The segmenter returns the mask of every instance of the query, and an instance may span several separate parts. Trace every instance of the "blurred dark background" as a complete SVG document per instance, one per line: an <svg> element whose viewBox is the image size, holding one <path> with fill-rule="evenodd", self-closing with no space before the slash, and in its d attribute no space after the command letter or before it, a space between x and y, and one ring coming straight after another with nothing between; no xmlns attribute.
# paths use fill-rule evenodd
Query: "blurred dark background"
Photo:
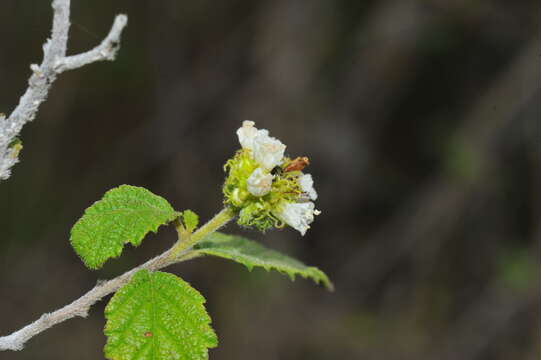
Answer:
<svg viewBox="0 0 541 360"><path fill-rule="evenodd" d="M317 205L323 212L304 238L290 228L263 236L229 224L226 232L241 233L323 269L335 281L336 293L330 293L301 278L293 283L279 274L256 270L249 274L242 266L211 257L170 267L204 294L221 344L210 352L211 359L539 359L541 355L541 225L541 1L447 1L439 0L335 1L209 1L111 1L73 1L70 55L99 44L118 12L128 13L129 21L116 62L95 64L61 75L35 120L24 129L22 158L10 179L0 183L0 334L7 334L82 295L100 279L112 278L166 249L174 240L174 231L166 228L95 273L86 269L69 246L69 230L85 209L110 188L124 183L143 186L167 198L178 209L194 209L205 221L221 208L222 164L239 148L235 133L243 119L251 119L287 144L289 156L309 155L319 197ZM41 61L41 47L51 27L50 1L2 0L0 6L0 110L9 114L26 88L30 64ZM23 352L0 352L0 359L101 359L104 342L103 301L94 307L88 319L69 320L32 339Z"/></svg>

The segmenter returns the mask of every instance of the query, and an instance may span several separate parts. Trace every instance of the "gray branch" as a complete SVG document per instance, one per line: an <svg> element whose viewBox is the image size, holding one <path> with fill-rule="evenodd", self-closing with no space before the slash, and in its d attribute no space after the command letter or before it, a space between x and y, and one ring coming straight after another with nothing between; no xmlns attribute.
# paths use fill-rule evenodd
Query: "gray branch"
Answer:
<svg viewBox="0 0 541 360"><path fill-rule="evenodd" d="M14 143L23 126L34 119L41 103L45 101L51 86L59 74L67 70L75 69L97 61L110 60L114 59L119 47L121 34L127 23L127 17L123 15L118 15L107 37L95 48L87 52L72 56L66 56L67 45L70 22L70 0L54 0L52 4L54 14L51 38L47 40L43 46L44 55L41 65L34 64L30 66L32 74L28 82L28 88L13 111L7 118L0 113L0 180L4 180L10 177L12 167L18 162L18 154L21 147Z"/></svg>
<svg viewBox="0 0 541 360"><path fill-rule="evenodd" d="M139 266L111 280L99 283L94 288L78 299L60 309L53 312L44 314L36 321L9 335L0 338L0 351L9 350L21 350L26 342L34 336L55 325L64 321L78 316L82 317L86 317L89 309L93 304L99 301L105 296L114 292L130 280L133 275L139 270L144 269L152 271L157 270L172 264L196 258L203 255L192 249L195 244L209 234L219 229L233 219L229 209L225 208L223 210L192 234L185 235L185 229L177 222L175 225L179 236L178 240L170 249Z"/></svg>
<svg viewBox="0 0 541 360"><path fill-rule="evenodd" d="M114 60L120 45L120 36L123 29L127 23L127 16L118 14L110 31L106 38L97 46L91 50L81 54L59 58L55 63L55 67L54 68L57 73L61 73L67 70L76 69L91 63L99 61L110 60L110 61Z"/></svg>
<svg viewBox="0 0 541 360"><path fill-rule="evenodd" d="M174 260L170 260L170 251L168 250L160 255L133 269L111 280L99 283L84 295L71 303L51 313L45 313L39 319L15 332L6 336L0 337L0 351L10 350L15 351L22 350L26 342L36 335L59 323L75 317L86 317L91 306L106 296L114 292L130 280L133 275L138 271L142 269L146 269L152 271L157 270L177 262L191 259L200 256L190 250L186 251Z"/></svg>

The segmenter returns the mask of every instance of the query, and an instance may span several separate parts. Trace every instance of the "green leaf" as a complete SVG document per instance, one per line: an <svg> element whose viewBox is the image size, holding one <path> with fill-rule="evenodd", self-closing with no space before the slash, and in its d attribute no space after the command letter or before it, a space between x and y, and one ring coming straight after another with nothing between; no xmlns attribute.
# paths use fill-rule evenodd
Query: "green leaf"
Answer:
<svg viewBox="0 0 541 360"><path fill-rule="evenodd" d="M134 275L130 282L119 290L110 301L105 310L105 314L107 321L104 332L108 339L104 349L105 355L108 359L117 360L139 360L143 359L162 360L178 359L189 360L197 360L208 359L208 348L217 347L217 337L210 325L211 320L203 305L205 301L204 297L187 283L173 274L141 270Z"/></svg>
<svg viewBox="0 0 541 360"><path fill-rule="evenodd" d="M250 271L255 267L263 267L266 271L276 270L289 276L293 281L297 274L305 278L310 278L317 283L323 284L328 290L333 291L334 287L327 275L317 268L308 266L297 260L273 250L266 248L258 243L239 236L232 236L216 232L209 235L203 240L196 245L197 252L204 254L211 255L233 260L246 266Z"/></svg>
<svg viewBox="0 0 541 360"><path fill-rule="evenodd" d="M182 213L183 222L185 226L187 231L191 233L196 229L199 222L199 216L195 213L192 211L188 209L183 212Z"/></svg>
<svg viewBox="0 0 541 360"><path fill-rule="evenodd" d="M103 198L87 208L84 214L71 229L71 243L74 249L89 269L99 269L107 259L114 257L118 257L121 253L125 243L130 243L135 246L139 245L147 233L151 231L156 232L160 226L176 219L179 215L165 199L152 193L144 188L126 185L122 185L106 192Z"/></svg>

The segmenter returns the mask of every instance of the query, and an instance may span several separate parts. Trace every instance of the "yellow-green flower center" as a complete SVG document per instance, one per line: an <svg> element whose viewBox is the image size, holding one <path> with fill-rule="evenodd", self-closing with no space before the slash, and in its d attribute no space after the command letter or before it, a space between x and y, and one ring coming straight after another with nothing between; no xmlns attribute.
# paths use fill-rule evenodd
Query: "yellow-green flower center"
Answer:
<svg viewBox="0 0 541 360"><path fill-rule="evenodd" d="M262 231L266 230L273 227L282 227L285 225L272 213L279 213L280 207L285 202L296 202L302 194L298 181L299 171L294 171L288 172L278 171L275 175L272 184L270 192L263 196L254 196L248 190L247 185L247 181L251 174L260 166L252 157L251 150L247 149L243 149L238 151L232 159L228 160L224 167L228 174L223 187L224 199L224 204L239 213L238 224L244 226L252 226ZM287 164L291 160L284 158L283 164Z"/></svg>

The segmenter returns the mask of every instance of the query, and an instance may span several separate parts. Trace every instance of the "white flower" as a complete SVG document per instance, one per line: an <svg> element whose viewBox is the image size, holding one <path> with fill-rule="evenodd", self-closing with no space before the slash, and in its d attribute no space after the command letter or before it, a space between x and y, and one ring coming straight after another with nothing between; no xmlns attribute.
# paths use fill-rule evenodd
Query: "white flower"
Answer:
<svg viewBox="0 0 541 360"><path fill-rule="evenodd" d="M318 210L314 210L314 203L310 202L306 202L302 203L286 203L281 206L281 211L275 214L279 219L300 232L304 236L306 232L310 227L309 224L313 222L314 218L314 215L318 215L320 213Z"/></svg>
<svg viewBox="0 0 541 360"><path fill-rule="evenodd" d="M308 195L311 200L316 200L318 196L313 186L313 179L311 175L309 174L304 174L300 176L298 181L302 191Z"/></svg>
<svg viewBox="0 0 541 360"><path fill-rule="evenodd" d="M228 161L227 165L231 170L224 186L225 202L240 211L238 223L245 226L253 226L263 231L275 225L286 224L294 228L304 236L315 216L321 214L312 201L318 198L313 179L310 174L303 174L301 170L309 163L308 158L284 159L286 147L280 140L270 136L267 129L257 129L253 121L245 120L236 132L242 149L234 158ZM278 166L285 167L274 174L273 169ZM248 169L256 169L247 174ZM246 189L251 196L247 197ZM283 165L287 159L287 166Z"/></svg>
<svg viewBox="0 0 541 360"><path fill-rule="evenodd" d="M272 170L276 166L282 163L286 146L277 139L269 136L267 131L260 130L253 140L253 154L254 160L260 164L265 170Z"/></svg>
<svg viewBox="0 0 541 360"><path fill-rule="evenodd" d="M247 180L247 186L248 190L252 195L260 197L265 195L271 191L272 183L274 176L269 173L266 173L262 168L258 168L253 171L249 178Z"/></svg>
<svg viewBox="0 0 541 360"><path fill-rule="evenodd" d="M242 148L253 150L253 141L259 130L253 126L256 124L252 121L246 120L243 122L242 127L237 130L237 134Z"/></svg>
<svg viewBox="0 0 541 360"><path fill-rule="evenodd" d="M282 163L286 146L275 138L269 136L268 130L264 129L256 129L254 121L244 120L242 127L237 130L239 141L243 149L248 149L252 151L253 159L257 162L266 170L270 170Z"/></svg>

